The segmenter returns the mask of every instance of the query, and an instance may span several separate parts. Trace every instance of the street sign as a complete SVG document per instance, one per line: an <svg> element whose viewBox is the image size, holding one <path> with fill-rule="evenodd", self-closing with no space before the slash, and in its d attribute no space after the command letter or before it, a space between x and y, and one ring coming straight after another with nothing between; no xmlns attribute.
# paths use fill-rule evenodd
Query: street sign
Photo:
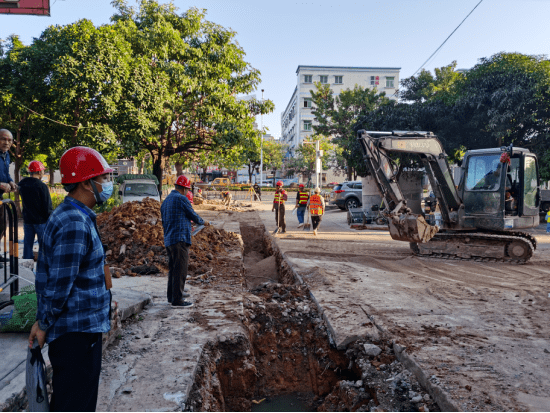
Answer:
<svg viewBox="0 0 550 413"><path fill-rule="evenodd" d="M50 16L50 0L0 0L0 14L32 15Z"/></svg>

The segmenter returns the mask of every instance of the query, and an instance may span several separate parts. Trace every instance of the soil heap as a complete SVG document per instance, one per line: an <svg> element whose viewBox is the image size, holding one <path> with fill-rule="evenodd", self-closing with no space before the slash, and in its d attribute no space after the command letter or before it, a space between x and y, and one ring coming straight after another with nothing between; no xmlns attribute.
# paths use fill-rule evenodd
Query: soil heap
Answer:
<svg viewBox="0 0 550 413"><path fill-rule="evenodd" d="M159 202L149 197L140 202L136 201L126 203L107 212L98 215L97 222L102 241L107 247L107 263L111 268L112 275L117 278L123 275L154 274L162 273L167 274L168 270L168 259L166 250L164 246L164 236ZM215 266L218 256L227 254L226 248L238 245L237 235L233 233L216 229L208 223L203 230L193 237L189 255L196 265L190 265L189 272L191 276L195 268L201 268L200 263L207 261L210 267Z"/></svg>

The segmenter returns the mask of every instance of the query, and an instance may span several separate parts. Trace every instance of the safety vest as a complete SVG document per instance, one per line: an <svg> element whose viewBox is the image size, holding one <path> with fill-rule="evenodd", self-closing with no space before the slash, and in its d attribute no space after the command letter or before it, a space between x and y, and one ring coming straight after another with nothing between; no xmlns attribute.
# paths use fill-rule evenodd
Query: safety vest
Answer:
<svg viewBox="0 0 550 413"><path fill-rule="evenodd" d="M323 213L323 206L322 201L320 195L313 194L310 198L309 203L310 201L310 214L313 215L322 215Z"/></svg>
<svg viewBox="0 0 550 413"><path fill-rule="evenodd" d="M274 203L277 204L284 204L284 195L286 195L286 191L283 190L283 191L279 193L275 193L274 198Z"/></svg>
<svg viewBox="0 0 550 413"><path fill-rule="evenodd" d="M298 204L302 206L308 205L307 204L309 198L309 194L307 192L303 192L299 191L297 197L298 195Z"/></svg>
<svg viewBox="0 0 550 413"><path fill-rule="evenodd" d="M549 223L550 223L550 211L548 211L546 215L546 222Z"/></svg>

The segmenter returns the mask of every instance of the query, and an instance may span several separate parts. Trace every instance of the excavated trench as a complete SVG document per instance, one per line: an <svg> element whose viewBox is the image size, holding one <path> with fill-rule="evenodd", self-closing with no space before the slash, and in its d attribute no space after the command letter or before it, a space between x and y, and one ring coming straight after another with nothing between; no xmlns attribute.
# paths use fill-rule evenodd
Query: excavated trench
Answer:
<svg viewBox="0 0 550 413"><path fill-rule="evenodd" d="M410 373L395 358L390 341L383 339L376 343L360 340L353 343L344 351L337 350L333 344L325 322L305 285L297 284L291 272L266 233L261 221L251 219L252 215L241 222L241 233L244 243L244 274L248 291L244 296L242 321L247 333L222 338L205 349L197 369L196 378L185 409L193 411L438 411L437 407Z"/></svg>

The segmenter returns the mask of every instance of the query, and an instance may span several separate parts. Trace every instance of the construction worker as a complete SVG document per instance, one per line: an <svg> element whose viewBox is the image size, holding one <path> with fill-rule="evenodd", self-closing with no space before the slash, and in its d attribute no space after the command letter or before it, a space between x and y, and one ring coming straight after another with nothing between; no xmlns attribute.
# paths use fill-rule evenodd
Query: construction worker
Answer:
<svg viewBox="0 0 550 413"><path fill-rule="evenodd" d="M286 232L285 211L285 207L284 202L287 201L288 197L286 192L283 188L283 182L279 180L276 184L276 188L272 210L272 212L275 211L275 217L277 228L281 230L282 234Z"/></svg>
<svg viewBox="0 0 550 413"><path fill-rule="evenodd" d="M26 177L19 182L19 190L22 200L22 212L24 223L24 246L23 259L33 259L33 246L36 235L38 239L39 246L42 242L42 236L44 228L49 217L53 211L51 198L49 190L46 184L42 182L45 168L43 164L39 161L34 160L29 164L28 169L30 173L30 177Z"/></svg>
<svg viewBox="0 0 550 413"><path fill-rule="evenodd" d="M222 194L223 201L223 205L228 206L230 205L232 198L232 196L230 192L228 191L223 191Z"/></svg>
<svg viewBox="0 0 550 413"><path fill-rule="evenodd" d="M259 183L255 183L253 187L254 193L254 201L256 201L259 199L261 202L261 187L257 184Z"/></svg>
<svg viewBox="0 0 550 413"><path fill-rule="evenodd" d="M304 184L299 184L299 190L297 194L296 199L297 216L299 223L298 228L304 227L304 217L309 199L309 193L304 190Z"/></svg>
<svg viewBox="0 0 550 413"><path fill-rule="evenodd" d="M323 198L320 194L320 187L315 187L314 194L310 197L309 201L309 205L310 211L313 230L313 234L317 236L317 228L318 228L325 210L325 202Z"/></svg>
<svg viewBox="0 0 550 413"><path fill-rule="evenodd" d="M31 349L35 338L41 348L46 341L49 346L48 352L53 372L53 393L50 407L51 411L95 411L97 400L102 358L102 334L111 330L110 307L111 300L109 273L104 271L105 253L96 224L96 215L91 208L107 201L113 193L113 183L110 177L111 169L103 157L96 150L86 147L72 147L61 156L59 167L63 186L68 193L63 202L50 215L43 233L43 240L39 253L36 276L37 311L36 316L37 321L32 327L28 342Z"/></svg>
<svg viewBox="0 0 550 413"><path fill-rule="evenodd" d="M547 224L546 229L546 233L550 233L550 210L548 211L547 211L545 219L546 219Z"/></svg>
<svg viewBox="0 0 550 413"><path fill-rule="evenodd" d="M183 299L190 296L184 291L188 268L189 258L189 249L191 245L191 221L201 225L205 225L203 219L195 213L188 198L185 196L191 188L190 180L185 176L181 174L175 182L175 189L166 197L161 206L162 221L164 232L164 242L168 255L169 276L168 277L167 298L169 303L175 308L188 308L193 306L192 302Z"/></svg>

